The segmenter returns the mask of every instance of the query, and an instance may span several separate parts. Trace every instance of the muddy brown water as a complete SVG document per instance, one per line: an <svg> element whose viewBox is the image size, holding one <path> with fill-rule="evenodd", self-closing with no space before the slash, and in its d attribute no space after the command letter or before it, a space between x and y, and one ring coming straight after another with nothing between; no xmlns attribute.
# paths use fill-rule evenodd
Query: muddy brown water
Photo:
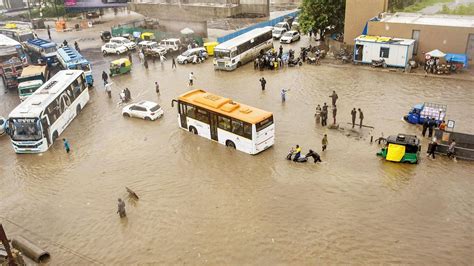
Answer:
<svg viewBox="0 0 474 266"><path fill-rule="evenodd" d="M157 61L147 71L139 64L134 65L132 74L113 77L113 100L108 99L101 84L100 73L114 57L103 58L96 50L85 50L94 63L97 87L91 90L91 101L63 134L73 148L68 156L58 140L46 153L39 155L15 155L7 137L0 138L0 217L9 235L21 234L37 242L51 252L51 264L130 263L192 264L330 264L347 263L368 264L391 263L416 264L473 264L473 164L461 161L454 162L440 156L435 161L424 158L427 140L423 139L423 157L418 166L385 162L374 156L380 147L369 143L370 137L400 133L420 134L420 128L403 122L400 118L417 102L430 101L448 104L448 117L456 121L456 130L473 133L474 92L472 83L325 65L259 72L249 65L230 73L214 71L210 59L205 64L180 66L172 71L169 60L162 68ZM178 128L175 109L170 106L171 99L187 90L187 77L192 70L197 78L195 86L274 113L276 124L276 145L255 157L245 154L188 133ZM332 89L338 92L338 120L346 129L352 107L363 108L366 123L376 129L356 129L351 136L315 125L313 116L316 103L329 102ZM122 118L117 92L124 87L130 88L134 100L152 100L162 104L165 116L154 122ZM297 143L306 152L310 147L322 155L323 164L297 164L284 160L289 148ZM2 94L0 112L5 116L19 103L14 93ZM126 198L128 218L120 219L116 213L117 197ZM128 199L125 186L132 188L141 198L136 203ZM282 87L291 89L285 104L281 104L279 91ZM327 152L321 152L322 134L328 134L329 143ZM267 91L261 92L258 80L263 75L267 80ZM161 95L156 96L153 81L161 82Z"/></svg>

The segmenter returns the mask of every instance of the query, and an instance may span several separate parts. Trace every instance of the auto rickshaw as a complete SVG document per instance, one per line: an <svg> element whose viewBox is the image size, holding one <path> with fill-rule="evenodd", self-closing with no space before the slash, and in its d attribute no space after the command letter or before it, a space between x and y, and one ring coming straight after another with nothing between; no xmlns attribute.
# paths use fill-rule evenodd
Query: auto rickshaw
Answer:
<svg viewBox="0 0 474 266"><path fill-rule="evenodd" d="M112 61L110 64L110 76L125 74L130 72L131 70L132 64L129 60L128 58L122 58Z"/></svg>
<svg viewBox="0 0 474 266"><path fill-rule="evenodd" d="M390 136L386 139L386 146L379 151L376 156L380 156L384 158L388 161L405 163L404 162L415 164L418 163L419 157L419 153L421 149L420 140L416 136L412 135L399 134Z"/></svg>
<svg viewBox="0 0 474 266"><path fill-rule="evenodd" d="M143 40L150 41L154 41L156 40L155 36L153 32L145 32L141 34L140 38Z"/></svg>

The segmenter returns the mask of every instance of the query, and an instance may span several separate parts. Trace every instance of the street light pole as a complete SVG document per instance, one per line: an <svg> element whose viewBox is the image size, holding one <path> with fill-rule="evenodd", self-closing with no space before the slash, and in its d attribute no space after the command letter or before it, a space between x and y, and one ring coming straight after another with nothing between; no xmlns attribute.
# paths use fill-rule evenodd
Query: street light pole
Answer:
<svg viewBox="0 0 474 266"><path fill-rule="evenodd" d="M31 21L31 11L30 4L29 0L26 0L27 4L28 12L28 16L30 23Z"/></svg>

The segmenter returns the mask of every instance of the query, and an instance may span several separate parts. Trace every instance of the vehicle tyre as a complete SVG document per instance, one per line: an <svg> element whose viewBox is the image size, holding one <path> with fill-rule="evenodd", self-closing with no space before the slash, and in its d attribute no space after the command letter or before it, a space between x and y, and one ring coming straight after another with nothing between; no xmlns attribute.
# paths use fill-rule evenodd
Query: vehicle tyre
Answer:
<svg viewBox="0 0 474 266"><path fill-rule="evenodd" d="M120 55L120 52L118 51L115 53L118 55Z"/></svg>
<svg viewBox="0 0 474 266"><path fill-rule="evenodd" d="M237 66L239 69L242 65L243 64L239 61L237 64Z"/></svg>
<svg viewBox="0 0 474 266"><path fill-rule="evenodd" d="M130 114L128 113L123 113L123 116L126 117L130 117Z"/></svg>
<svg viewBox="0 0 474 266"><path fill-rule="evenodd" d="M384 67L382 68L387 68L387 64L385 63L384 62L382 66Z"/></svg>
<svg viewBox="0 0 474 266"><path fill-rule="evenodd" d="M198 134L197 129L195 127L191 126L190 125L189 130L190 132L196 135Z"/></svg>
<svg viewBox="0 0 474 266"><path fill-rule="evenodd" d="M147 121L151 121L152 119L149 117L145 117L146 122Z"/></svg>
<svg viewBox="0 0 474 266"><path fill-rule="evenodd" d="M80 105L81 104L77 105L76 110L76 115L80 115L78 114L80 113L82 109Z"/></svg>
<svg viewBox="0 0 474 266"><path fill-rule="evenodd" d="M185 61L182 63L186 65L188 62L187 60L183 60Z"/></svg>
<svg viewBox="0 0 474 266"><path fill-rule="evenodd" d="M226 142L226 146L231 148L236 149L235 143L233 141L227 140Z"/></svg>
<svg viewBox="0 0 474 266"><path fill-rule="evenodd" d="M53 143L58 137L58 132L56 131L55 130L52 136Z"/></svg>
<svg viewBox="0 0 474 266"><path fill-rule="evenodd" d="M105 57L107 54L107 53L104 49L103 54Z"/></svg>

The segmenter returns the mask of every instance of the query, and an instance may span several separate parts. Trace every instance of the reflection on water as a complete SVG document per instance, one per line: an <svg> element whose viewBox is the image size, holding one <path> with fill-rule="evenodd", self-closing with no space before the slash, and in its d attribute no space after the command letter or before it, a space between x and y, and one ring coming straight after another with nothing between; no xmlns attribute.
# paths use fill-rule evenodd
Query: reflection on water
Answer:
<svg viewBox="0 0 474 266"><path fill-rule="evenodd" d="M101 263L224 264L334 264L338 263L469 264L473 247L472 222L472 165L467 162L453 162L441 157L433 161L423 156L428 140L422 142L422 159L419 165L405 165L381 161L375 154L380 146L368 143L371 137L401 133L419 134L420 128L401 122L401 118L416 102L431 101L448 104L449 119L454 119L458 130L472 132L474 99L471 83L361 70L354 68L305 65L299 68L260 72L248 65L232 73L214 72L210 60L204 64L181 66L171 71L171 64L151 64L147 71L139 65L134 65L133 74L114 77L113 96L110 100L101 86L93 90L90 103L64 133L71 145L72 153L66 154L59 141L43 155L15 155L7 138L0 138L0 215L36 233L32 234L0 218L10 234L23 234L50 249L53 264L90 264L89 258ZM187 75L192 71L196 74L198 87L273 112L276 122L276 145L256 157L236 152L177 128L176 109L170 107L170 100L187 90ZM332 89L338 92L338 122L348 130L351 108L363 108L365 123L376 129L355 129L349 137L343 132L315 126L313 113L317 103L329 102ZM135 100L155 100L165 109L164 118L154 122L122 118L117 94L124 86L130 89ZM300 144L305 154L310 148L322 154L323 164L298 164L285 160L289 147ZM126 185L141 197L136 203L127 199L127 219L119 219L116 213L117 197L127 198ZM1 114L7 114L14 106L15 95L2 95ZM96 52L86 51L94 61L96 75L108 66ZM280 105L280 88L290 88L285 105ZM321 153L322 134L329 134L328 151ZM267 81L267 91L261 92L258 80L263 75ZM160 81L161 96L154 93L154 81Z"/></svg>

